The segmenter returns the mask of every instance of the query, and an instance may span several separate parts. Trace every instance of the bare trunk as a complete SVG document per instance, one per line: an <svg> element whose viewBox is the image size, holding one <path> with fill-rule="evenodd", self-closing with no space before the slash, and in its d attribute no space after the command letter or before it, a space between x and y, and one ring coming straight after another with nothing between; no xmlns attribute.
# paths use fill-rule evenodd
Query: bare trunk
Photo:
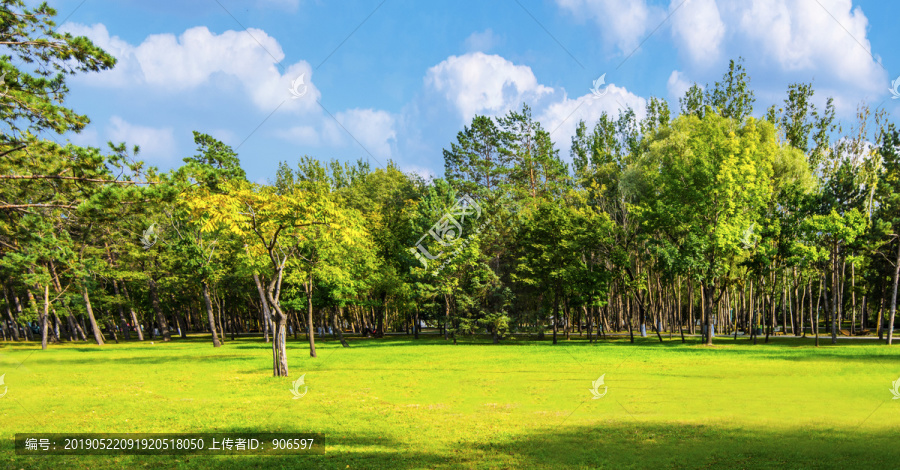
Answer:
<svg viewBox="0 0 900 470"><path fill-rule="evenodd" d="M163 339L166 342L170 341L171 339L167 320L161 310L158 295L157 284L155 280L151 278L149 281L149 291L152 307L156 315Z"/></svg>
<svg viewBox="0 0 900 470"><path fill-rule="evenodd" d="M310 273L307 283L306 289L307 291L307 321L308 335L310 350L310 357L317 358L315 347L313 324L312 290L313 291L312 273Z"/></svg>
<svg viewBox="0 0 900 470"><path fill-rule="evenodd" d="M275 326L273 341L273 375L277 377L288 377L289 371L286 353L286 324L287 318L273 294L279 277L277 275L270 284L267 293L268 299L273 310L273 323Z"/></svg>
<svg viewBox="0 0 900 470"><path fill-rule="evenodd" d="M343 347L349 347L349 345L346 341L343 335L343 307L339 307L334 310L332 322L333 323L333 327L337 334L340 342Z"/></svg>
<svg viewBox="0 0 900 470"><path fill-rule="evenodd" d="M131 302L130 297L127 291L127 288L123 280L122 290L129 305L130 316L132 321L133 326L137 334L140 341L144 341L143 331L140 324L136 313Z"/></svg>
<svg viewBox="0 0 900 470"><path fill-rule="evenodd" d="M40 320L41 325L42 341L42 350L47 350L48 334L49 300L49 285L44 285L44 304L43 309Z"/></svg>
<svg viewBox="0 0 900 470"><path fill-rule="evenodd" d="M202 283L202 291L210 329L214 347L220 347L221 345L217 335L215 318L212 307L208 283L204 280Z"/></svg>
<svg viewBox="0 0 900 470"><path fill-rule="evenodd" d="M124 331L125 337L126 340L130 340L130 333L124 313L124 310L121 303L117 305L119 314L120 324L121 329ZM114 293L118 297L120 293L117 280L113 280Z"/></svg>
<svg viewBox="0 0 900 470"><path fill-rule="evenodd" d="M898 286L898 278L900 278L900 240L898 240L898 249L893 280L892 297L890 309L890 315L887 334L887 344L891 346L894 327L894 323L896 311L896 306Z"/></svg>
<svg viewBox="0 0 900 470"><path fill-rule="evenodd" d="M11 328L13 337L16 342L20 340L18 329L18 325L13 316L11 308L11 304L8 296L6 287L4 284L3 291L4 299L6 303L6 312Z"/></svg>
<svg viewBox="0 0 900 470"><path fill-rule="evenodd" d="M270 337L269 339L271 320L271 315L269 309L268 303L265 297L264 289L257 273L253 272L253 276L257 289L262 307L264 326L264 333L265 341L269 343Z"/></svg>
<svg viewBox="0 0 900 470"><path fill-rule="evenodd" d="M87 314L94 337L97 344L102 346L104 344L104 340L101 332L94 315L92 307L90 302L88 290L86 285L82 282L82 290L83 298L85 303Z"/></svg>

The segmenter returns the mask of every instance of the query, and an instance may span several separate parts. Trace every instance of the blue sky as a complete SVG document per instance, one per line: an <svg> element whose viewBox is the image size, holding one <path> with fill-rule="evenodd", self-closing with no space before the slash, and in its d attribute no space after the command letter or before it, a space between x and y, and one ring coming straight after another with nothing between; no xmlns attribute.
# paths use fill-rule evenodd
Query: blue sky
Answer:
<svg viewBox="0 0 900 470"><path fill-rule="evenodd" d="M788 83L813 81L818 104L834 96L840 119L849 127L858 104L866 102L893 114L900 100L891 100L890 83L900 72L896 31L891 25L900 15L900 2L835 0L502 0L488 1L343 0L331 2L307 0L53 0L62 30L87 36L120 60L116 70L71 78L68 104L93 120L85 131L66 137L79 145L103 146L110 140L142 145L142 159L165 170L180 164L183 157L193 154L192 130L208 133L237 148L249 178L260 183L273 177L278 161L296 162L304 153L321 159L368 160L378 167L393 159L403 170L438 176L443 174L442 152L475 114L502 115L526 102L553 138L564 159L569 160L570 138L579 119L592 123L604 112L615 113L629 105L641 116L650 95L667 99L674 110L684 89L694 80L702 85L720 79L729 59L743 56L757 96L756 114L783 100ZM604 96L595 98L591 91L592 81L605 74ZM303 81L296 100L290 89L302 73Z"/></svg>

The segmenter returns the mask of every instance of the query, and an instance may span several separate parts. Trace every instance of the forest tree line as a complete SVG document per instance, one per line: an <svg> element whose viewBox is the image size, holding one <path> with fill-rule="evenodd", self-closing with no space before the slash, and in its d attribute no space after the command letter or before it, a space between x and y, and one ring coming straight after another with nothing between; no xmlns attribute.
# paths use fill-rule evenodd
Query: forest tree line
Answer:
<svg viewBox="0 0 900 470"><path fill-rule="evenodd" d="M496 343L511 335L566 336L584 333L591 342L616 333L685 340L685 334L701 334L708 345L716 334L743 335L755 343L774 334L829 336L876 334L892 343L900 260L900 132L883 111L861 104L852 123L841 125L831 98L817 108L812 83L790 84L782 104L759 112L742 60L731 61L721 80L703 87L695 83L675 105L651 97L641 118L632 108L579 125L571 142L556 142L525 105L500 117L476 116L443 151L444 178L426 178L402 171L391 161L385 168L308 157L280 164L268 185L249 182L234 149L209 135L194 131L195 152L179 168L165 172L141 162L138 148L115 142L102 149L60 143L59 135L82 130L90 120L65 106L67 75L113 69L116 59L84 38L55 32L54 11L45 5L29 10L18 0L0 2L3 90L0 94L0 280L3 292L0 332L5 340L40 340L44 349L52 342L87 340L97 342L207 334L215 347L237 334L256 333L273 344L273 374L287 376L286 340L303 334L314 358L316 331L328 333L348 346L343 334L419 333L423 324L455 342L460 336L487 332Z"/></svg>

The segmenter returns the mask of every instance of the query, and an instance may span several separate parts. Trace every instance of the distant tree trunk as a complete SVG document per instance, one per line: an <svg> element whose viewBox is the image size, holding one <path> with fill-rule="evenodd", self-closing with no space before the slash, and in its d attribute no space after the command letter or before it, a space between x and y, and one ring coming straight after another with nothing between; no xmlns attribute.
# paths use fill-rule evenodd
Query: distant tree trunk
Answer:
<svg viewBox="0 0 900 470"><path fill-rule="evenodd" d="M816 313L814 322L815 334L815 344L817 348L819 345L819 319L820 315L821 301L825 291L825 276L823 275L820 280L820 290L816 305Z"/></svg>
<svg viewBox="0 0 900 470"><path fill-rule="evenodd" d="M73 340L72 334L68 330L67 326L60 321L59 317L56 312L55 308L50 308L50 312L52 315L53 320L55 325L53 330L57 340L60 341L62 340L62 334L66 335L69 341Z"/></svg>
<svg viewBox="0 0 900 470"><path fill-rule="evenodd" d="M557 286L554 297L554 306L553 325L552 323L553 329L553 345L557 344L557 338L559 310L559 287Z"/></svg>
<svg viewBox="0 0 900 470"><path fill-rule="evenodd" d="M127 291L127 286L123 280L122 290L129 305L129 311L133 326L137 334L140 341L144 341L143 331L140 324L129 295Z"/></svg>
<svg viewBox="0 0 900 470"><path fill-rule="evenodd" d="M212 306L210 295L210 291L208 283L205 280L201 282L203 295L210 329L214 347L220 347L221 344L218 338L215 317Z"/></svg>
<svg viewBox="0 0 900 470"><path fill-rule="evenodd" d="M123 331L125 336L125 340L130 340L130 333L124 313L124 310L120 302L117 306L120 320L120 325ZM117 298L120 294L117 281L113 280L114 292Z"/></svg>
<svg viewBox="0 0 900 470"><path fill-rule="evenodd" d="M13 316L11 308L11 304L7 293L7 289L5 285L2 285L3 291L4 299L6 303L6 312L8 319L10 323L12 335L15 341L19 341L20 339L18 329L18 325Z"/></svg>
<svg viewBox="0 0 900 470"><path fill-rule="evenodd" d="M592 327L593 329L592 320L592 316L589 311L587 305L582 305L583 312L585 316L587 323L587 331L589 343L593 343L592 334Z"/></svg>
<svg viewBox="0 0 900 470"><path fill-rule="evenodd" d="M712 345L713 343L712 339L714 334L713 330L714 326L712 319L713 315L715 315L715 282L713 281L710 285L704 284L704 289L706 292L706 298L707 306L704 313L705 315L705 321L707 326L706 331L706 345Z"/></svg>
<svg viewBox="0 0 900 470"><path fill-rule="evenodd" d="M832 344L836 344L837 331L838 327L838 298L839 294L838 290L837 247L833 247L831 254L831 279L830 302L829 302L832 331ZM829 300L827 296L825 300Z"/></svg>
<svg viewBox="0 0 900 470"><path fill-rule="evenodd" d="M49 285L44 285L44 303L43 310L41 313L40 319L42 335L42 350L46 350L47 348L48 337L47 332L48 334L49 300ZM889 338L890 341L890 335Z"/></svg>
<svg viewBox="0 0 900 470"><path fill-rule="evenodd" d="M269 343L269 334L271 321L271 317L267 301L265 297L264 290L261 282L257 273L253 272L254 281L256 285L262 307L264 326L264 333L265 341Z"/></svg>
<svg viewBox="0 0 900 470"><path fill-rule="evenodd" d="M887 344L891 346L892 341L895 317L898 286L898 277L900 277L900 240L898 240L898 248L897 257L895 263L895 270L893 280L892 297L890 309L890 315L887 334Z"/></svg>
<svg viewBox="0 0 900 470"><path fill-rule="evenodd" d="M82 282L82 290L83 298L85 303L87 314L90 324L92 330L97 344L102 346L104 343L103 337L94 315L92 307L90 302L88 290L86 284Z"/></svg>
<svg viewBox="0 0 900 470"><path fill-rule="evenodd" d="M157 320L164 341L167 342L171 340L167 319L162 312L159 301L158 294L157 284L155 280L151 278L149 281L149 291L152 307L156 315Z"/></svg>
<svg viewBox="0 0 900 470"><path fill-rule="evenodd" d="M694 326L695 322L694 317L694 298L693 283L693 279L689 278L688 281L688 320L688 330L691 335L695 334L695 330Z"/></svg>
<svg viewBox="0 0 900 470"><path fill-rule="evenodd" d="M416 305L414 319L414 339L419 339L420 322L419 319L419 306L417 302Z"/></svg>
<svg viewBox="0 0 900 470"><path fill-rule="evenodd" d="M683 344L686 343L684 332L683 323L684 325L683 316L683 308L681 294L682 296L682 291L680 277L678 282L677 299L677 306L678 316L677 320L682 341Z"/></svg>
<svg viewBox="0 0 900 470"><path fill-rule="evenodd" d="M307 301L307 320L308 336L310 348L310 357L317 358L315 347L313 325L313 313L312 300L313 286L312 273L311 270L306 283Z"/></svg>
<svg viewBox="0 0 900 470"><path fill-rule="evenodd" d="M448 341L448 334L450 317L449 294L444 293L445 306L445 310L444 333L444 339Z"/></svg>
<svg viewBox="0 0 900 470"><path fill-rule="evenodd" d="M386 302L387 292L382 290L381 295L381 306L379 310L379 314L377 320L377 330L376 337L380 338L384 336L384 325L386 313Z"/></svg>
<svg viewBox="0 0 900 470"><path fill-rule="evenodd" d="M338 337L340 342L343 347L349 347L349 345L345 339L343 335L343 317L344 319L343 307L338 307L334 310L332 322L334 330L336 330ZM418 332L416 329L416 335Z"/></svg>
<svg viewBox="0 0 900 470"><path fill-rule="evenodd" d="M109 334L113 337L116 344L118 344L117 334L116 334L115 330L115 326L111 320L107 320L107 323L106 323Z"/></svg>

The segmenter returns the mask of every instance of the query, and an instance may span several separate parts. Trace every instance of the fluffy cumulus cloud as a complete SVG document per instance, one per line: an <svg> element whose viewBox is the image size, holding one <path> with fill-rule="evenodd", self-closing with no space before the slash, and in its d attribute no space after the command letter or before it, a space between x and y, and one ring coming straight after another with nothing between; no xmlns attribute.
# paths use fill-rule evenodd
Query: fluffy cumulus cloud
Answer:
<svg viewBox="0 0 900 470"><path fill-rule="evenodd" d="M589 19L596 23L605 42L615 46L624 54L628 54L636 49L645 36L651 32L651 23L661 21L664 17L661 10L648 4L645 0L556 0L557 5L564 10L569 12L577 19Z"/></svg>
<svg viewBox="0 0 900 470"><path fill-rule="evenodd" d="M669 98L673 103L677 103L679 98L682 98L690 87L692 83L681 71L673 70L668 79L667 84L667 89Z"/></svg>
<svg viewBox="0 0 900 470"><path fill-rule="evenodd" d="M312 82L312 68L306 61L300 61L287 67L283 74L277 64L285 57L280 44L262 30L250 28L246 31L227 31L216 35L203 26L191 28L180 35L166 34L149 35L140 45L132 45L110 34L103 23L90 26L68 23L61 29L73 34L86 36L116 57L119 62L114 70L83 77L85 83L99 86L120 87L148 86L161 91L180 92L208 86L214 76L222 75L238 81L251 101L260 109L270 111L281 104L286 108L304 111L314 110L320 93ZM294 100L290 92L295 81L297 91L304 97Z"/></svg>
<svg viewBox="0 0 900 470"><path fill-rule="evenodd" d="M721 54L721 46L724 39L726 28L719 11L716 0L687 0L683 3L673 2L670 8L672 36L691 61L698 64L707 65L715 62Z"/></svg>
<svg viewBox="0 0 900 470"><path fill-rule="evenodd" d="M685 61L682 66L684 71L702 83L718 79L728 59L743 56L760 97L781 101L787 82L816 80L817 98L833 96L839 112L850 113L858 102L885 95L888 76L872 53L867 34L868 20L862 9L850 0L669 0L667 12L645 0L555 0L559 8L578 18L589 19L599 27L601 37L608 46L618 48L625 56L661 23L663 27L657 37L668 30L674 48ZM669 91L679 87L678 75L669 79Z"/></svg>
<svg viewBox="0 0 900 470"><path fill-rule="evenodd" d="M156 163L175 161L176 147L172 128L156 128L137 125L132 124L117 116L112 116L107 133L113 142L126 142L130 145L140 145L141 157Z"/></svg>
<svg viewBox="0 0 900 470"><path fill-rule="evenodd" d="M721 64L725 58L743 56L747 62L747 69L762 87L759 96L779 100L783 98L785 82L814 80L819 100L832 95L840 113L849 115L859 101L872 99L886 93L887 74L872 51L867 35L868 20L861 8L853 5L852 0L756 0L741 2L718 0L690 0L672 16L672 32L677 49L689 60L688 68L694 68L694 75L701 75L710 63ZM778 89L765 89L770 84Z"/></svg>
<svg viewBox="0 0 900 470"><path fill-rule="evenodd" d="M857 88L868 91L880 91L886 79L886 74L870 53L871 46L867 36L868 20L860 7L853 8L851 0L821 0L814 2L799 0L756 0L748 4L730 7L729 15L733 18L736 32L742 41L752 44L766 58L775 62L783 69L789 71L819 71L827 73L828 81L837 81L853 85Z"/></svg>
<svg viewBox="0 0 900 470"><path fill-rule="evenodd" d="M610 84L605 89L603 96L588 94L572 99L566 97L549 105L538 115L538 119L544 128L550 132L553 139L565 154L579 121L584 121L590 129L604 113L616 117L627 108L633 109L639 120L646 116L646 99L631 92L625 88Z"/></svg>
<svg viewBox="0 0 900 470"><path fill-rule="evenodd" d="M600 88L604 95L596 97L592 92L570 96L563 88L553 88L540 83L529 66L512 62L503 57L475 52L461 56L452 56L429 69L426 74L423 99L407 107L398 120L401 145L404 154L425 155L440 155L440 147L446 147L461 125L468 125L476 114L496 117L521 108L524 103L532 109L532 114L552 136L564 158L568 158L569 143L579 121L583 120L592 127L604 112L616 117L625 108L632 108L639 118L645 115L646 100L623 87L611 84ZM422 121L431 121L441 110L448 110L460 119L449 131L429 136L418 133L423 127ZM406 161L402 163L411 168L421 168L423 163ZM439 141L438 145L429 145L426 141L430 137ZM440 167L438 161L429 161L432 167Z"/></svg>
<svg viewBox="0 0 900 470"><path fill-rule="evenodd" d="M395 128L395 118L388 112L370 109L352 109L342 112L336 113L335 118L347 132L356 141L375 157L383 159L391 156L392 144L396 141L397 135Z"/></svg>
<svg viewBox="0 0 900 470"><path fill-rule="evenodd" d="M535 102L554 92L552 88L539 84L530 67L523 65L517 65L498 55L488 55L481 52L475 52L460 56L451 56L427 71L425 79L426 91L442 96L455 108L462 123L468 123L476 114L499 115L518 107L524 102Z"/></svg>

